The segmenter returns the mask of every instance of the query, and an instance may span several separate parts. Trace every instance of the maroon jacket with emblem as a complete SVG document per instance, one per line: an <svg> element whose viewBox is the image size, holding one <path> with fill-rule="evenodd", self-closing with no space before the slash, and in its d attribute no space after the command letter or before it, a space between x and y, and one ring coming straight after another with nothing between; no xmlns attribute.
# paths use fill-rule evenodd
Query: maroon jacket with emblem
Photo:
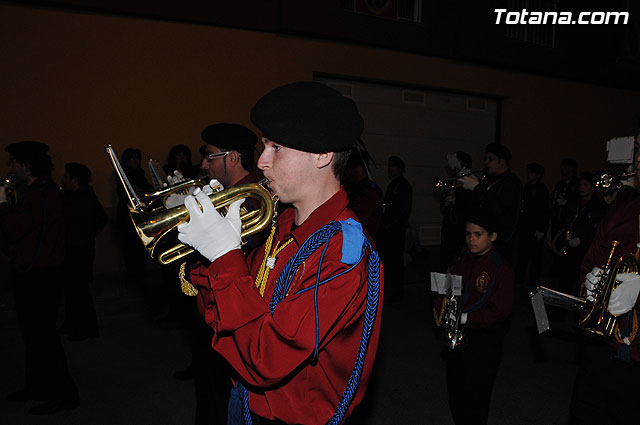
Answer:
<svg viewBox="0 0 640 425"><path fill-rule="evenodd" d="M508 319L512 312L514 296L514 273L509 265L493 247L489 252L479 256L468 254L461 257L453 267L452 273L463 276L463 295L467 294L463 303L463 312L478 306L480 307L468 313L466 326L470 328L490 328Z"/></svg>
<svg viewBox="0 0 640 425"><path fill-rule="evenodd" d="M203 265L191 272L191 281L199 290L199 308L209 326L215 331L212 345L253 389L249 394L250 410L260 416L297 424L323 424L332 416L353 369L361 338L367 301L368 278L367 255L354 269L344 274L351 266L342 262L342 234L338 233L329 241L320 272L320 281L333 277L330 282L319 287L317 296L319 327L319 354L317 364L310 363L315 347L316 326L313 291L298 293L300 289L314 287L323 250L318 249L298 267L287 296L271 315L269 305L276 282L286 264L308 237L330 221L354 218L355 214L347 207L348 197L342 188L331 198L318 208L299 226L294 228L294 210L288 207L279 217L273 243L282 244L293 239L278 255L274 268L269 274L263 299L254 282L265 254L264 246L255 249L246 259L240 250L234 250L217 259L207 267ZM380 334L384 273L380 270L380 299L359 387L349 411L361 402L371 375Z"/></svg>

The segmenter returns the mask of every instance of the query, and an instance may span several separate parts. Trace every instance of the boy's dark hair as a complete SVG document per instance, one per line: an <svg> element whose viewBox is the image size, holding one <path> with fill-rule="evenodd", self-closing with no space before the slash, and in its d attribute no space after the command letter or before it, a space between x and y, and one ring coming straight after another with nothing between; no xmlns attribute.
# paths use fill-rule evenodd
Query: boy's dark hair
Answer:
<svg viewBox="0 0 640 425"><path fill-rule="evenodd" d="M390 156L388 159L389 163L392 163L403 170L405 170L405 164L403 160L400 157L396 156Z"/></svg>
<svg viewBox="0 0 640 425"><path fill-rule="evenodd" d="M498 226L497 221L491 213L487 210L483 208L476 208L469 212L466 218L466 222L474 224L483 228L490 234L493 233L498 233Z"/></svg>
<svg viewBox="0 0 640 425"><path fill-rule="evenodd" d="M530 163L528 164L527 165L527 170L534 173L538 174L541 178L544 174L545 170L543 166L541 164L537 163Z"/></svg>
<svg viewBox="0 0 640 425"><path fill-rule="evenodd" d="M82 164L78 163L67 163L64 167L67 172L71 178L76 178L80 187L85 187L89 184L91 177L91 172L89 168Z"/></svg>

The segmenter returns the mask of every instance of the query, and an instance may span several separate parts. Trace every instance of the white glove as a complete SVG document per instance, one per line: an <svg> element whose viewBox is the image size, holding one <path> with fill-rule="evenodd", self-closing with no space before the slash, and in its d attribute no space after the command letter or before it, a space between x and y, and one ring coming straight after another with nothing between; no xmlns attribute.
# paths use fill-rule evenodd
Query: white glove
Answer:
<svg viewBox="0 0 640 425"><path fill-rule="evenodd" d="M595 298L593 296L593 291L600 279L603 273L603 270L597 267L594 267L591 272L587 273L585 281L584 286L587 290L587 300L591 302L595 301Z"/></svg>
<svg viewBox="0 0 640 425"><path fill-rule="evenodd" d="M580 241L581 242L579 237L575 237L568 240L567 243L569 246L574 248L580 245Z"/></svg>
<svg viewBox="0 0 640 425"><path fill-rule="evenodd" d="M633 273L620 273L616 275L616 280L621 282L612 292L609 300L608 311L612 314L618 316L626 313L632 309L636 303L640 289L640 275Z"/></svg>
<svg viewBox="0 0 640 425"><path fill-rule="evenodd" d="M181 242L191 246L212 262L227 253L241 247L241 233L242 223L240 217L240 207L244 199L238 200L231 204L225 217L220 215L206 193L202 190L194 196L190 195L186 196L185 205L190 215L189 223L183 223L178 226L178 237ZM198 204L202 205L202 211Z"/></svg>
<svg viewBox="0 0 640 425"><path fill-rule="evenodd" d="M461 312L460 324L464 325L465 324L466 324L468 317L468 313L464 312L462 314Z"/></svg>
<svg viewBox="0 0 640 425"><path fill-rule="evenodd" d="M543 232L537 231L534 234L534 238L536 241L540 241L544 238L545 234Z"/></svg>
<svg viewBox="0 0 640 425"><path fill-rule="evenodd" d="M561 197L558 197L556 202L558 206L563 206L567 204L567 200L564 198L560 196Z"/></svg>
<svg viewBox="0 0 640 425"><path fill-rule="evenodd" d="M474 189L479 183L479 182L478 178L474 175L467 175L469 176L465 176L458 179L458 182L462 183L462 187L467 190L474 190Z"/></svg>
<svg viewBox="0 0 640 425"><path fill-rule="evenodd" d="M192 186L187 191L187 193L173 193L166 198L164 202L165 208L170 209L178 206L183 205L187 195L196 195L201 192L203 192L208 195L209 195L215 192L211 185L223 187L214 178L209 185L205 185L201 188Z"/></svg>
<svg viewBox="0 0 640 425"><path fill-rule="evenodd" d="M167 181L170 185L174 185L185 181L185 179L181 172L177 170L175 170L172 176L171 174L167 175Z"/></svg>

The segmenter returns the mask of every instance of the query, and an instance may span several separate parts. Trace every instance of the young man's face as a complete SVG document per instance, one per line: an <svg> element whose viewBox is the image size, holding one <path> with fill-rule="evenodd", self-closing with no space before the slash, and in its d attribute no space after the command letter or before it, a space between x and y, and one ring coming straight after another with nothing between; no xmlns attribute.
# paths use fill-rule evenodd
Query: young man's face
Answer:
<svg viewBox="0 0 640 425"><path fill-rule="evenodd" d="M63 190L69 192L74 190L73 184L72 183L72 179L66 170L65 171L62 177L61 184Z"/></svg>
<svg viewBox="0 0 640 425"><path fill-rule="evenodd" d="M593 185L588 181L584 179L580 179L578 186L578 193L580 197L584 198L589 196L593 193L594 189Z"/></svg>
<svg viewBox="0 0 640 425"><path fill-rule="evenodd" d="M313 175L312 171L316 166L314 160L315 155L311 153L301 151L286 147L263 137L262 141L264 145L264 149L257 163L258 168L263 171L264 177L269 180L269 185L272 191L277 194L282 202L294 204L308 196L310 191L313 191Z"/></svg>
<svg viewBox="0 0 640 425"><path fill-rule="evenodd" d="M469 251L473 254L478 255L482 255L488 252L492 247L493 242L495 241L497 237L496 233L489 234L484 228L472 223L468 222L466 224L466 241Z"/></svg>
<svg viewBox="0 0 640 425"><path fill-rule="evenodd" d="M8 162L9 173L12 175L16 182L25 182L27 179L29 173L28 172L27 167L23 164L19 162L11 156Z"/></svg>
<svg viewBox="0 0 640 425"><path fill-rule="evenodd" d="M485 155L484 162L486 174L491 175L497 175L503 173L507 168L506 164L506 160L498 158L495 154L491 153L486 153Z"/></svg>

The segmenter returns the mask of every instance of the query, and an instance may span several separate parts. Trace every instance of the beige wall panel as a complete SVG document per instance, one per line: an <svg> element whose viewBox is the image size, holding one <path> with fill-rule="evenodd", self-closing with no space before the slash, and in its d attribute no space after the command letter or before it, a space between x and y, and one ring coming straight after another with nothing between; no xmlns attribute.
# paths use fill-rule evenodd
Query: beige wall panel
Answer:
<svg viewBox="0 0 640 425"><path fill-rule="evenodd" d="M502 140L514 153L513 169L523 177L526 162L537 161L548 167L546 182L551 185L559 176L559 158L572 155L586 168L604 167L604 140L614 136L628 135L636 131L639 93L473 66L463 63L373 48L225 28L41 9L1 4L0 9L0 57L4 58L0 72L0 147L17 140L36 139L50 143L55 167L54 176L59 179L65 162L77 161L85 163L94 171L94 186L105 206L112 207L111 172L102 147L111 142L119 152L130 146L140 147L146 157L152 156L163 162L170 147L183 142L195 150L200 144L199 133L204 126L217 121L232 121L249 125L249 109L260 96L273 87L292 81L312 78L315 72L508 97L502 111ZM105 248L103 237L97 252L114 253L115 247ZM115 267L113 263L96 265L97 272ZM3 160L0 173L7 172Z"/></svg>

